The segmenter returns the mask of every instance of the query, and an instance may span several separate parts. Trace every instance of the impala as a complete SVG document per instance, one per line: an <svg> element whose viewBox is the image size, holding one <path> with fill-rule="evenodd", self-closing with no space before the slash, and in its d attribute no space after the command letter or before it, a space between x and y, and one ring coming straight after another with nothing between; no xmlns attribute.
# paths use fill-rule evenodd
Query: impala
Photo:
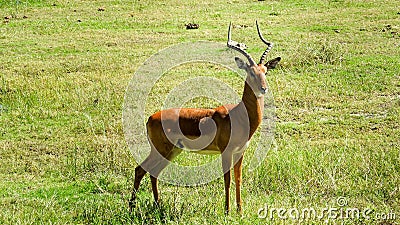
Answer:
<svg viewBox="0 0 400 225"><path fill-rule="evenodd" d="M264 40L256 20L256 25L259 37L267 46L258 64L252 58L246 51L244 45L231 40L231 24L229 25L227 46L243 55L247 58L248 63L237 57L235 59L237 66L246 71L247 75L241 102L234 105L225 105L212 109L175 108L159 111L149 117L146 125L148 140L151 146L150 154L142 163L135 168L135 175L134 188L129 204L131 212L141 180L148 171L150 173L152 189L155 201L159 203L158 184L158 177L160 173L184 148L200 154L221 154L225 188L225 213L229 212L230 201L229 192L231 180L231 173L232 161L235 177L237 210L242 213L242 203L240 189L242 178L242 166L244 151L257 128L261 124L264 102L263 94L267 91L266 78L266 73L275 67L281 59L280 56L265 63L267 53L271 50L273 43Z"/></svg>

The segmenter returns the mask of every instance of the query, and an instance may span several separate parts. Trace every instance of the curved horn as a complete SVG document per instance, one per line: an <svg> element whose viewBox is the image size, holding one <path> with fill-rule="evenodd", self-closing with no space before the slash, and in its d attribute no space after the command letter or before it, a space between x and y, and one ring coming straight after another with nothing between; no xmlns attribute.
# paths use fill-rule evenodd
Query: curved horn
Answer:
<svg viewBox="0 0 400 225"><path fill-rule="evenodd" d="M263 37L260 31L257 20L256 21L256 25L258 33L258 34L260 38L267 46L267 48L262 55L260 59L259 65L260 64L264 64L266 57L266 56L271 49L272 49L273 45L273 43L271 42L266 41Z"/></svg>
<svg viewBox="0 0 400 225"><path fill-rule="evenodd" d="M250 65L254 65L256 64L255 62L252 58L245 50L246 49L241 48L239 43L231 40L231 21L229 27L228 32L228 36L227 47L228 47L239 52L245 56L248 60Z"/></svg>

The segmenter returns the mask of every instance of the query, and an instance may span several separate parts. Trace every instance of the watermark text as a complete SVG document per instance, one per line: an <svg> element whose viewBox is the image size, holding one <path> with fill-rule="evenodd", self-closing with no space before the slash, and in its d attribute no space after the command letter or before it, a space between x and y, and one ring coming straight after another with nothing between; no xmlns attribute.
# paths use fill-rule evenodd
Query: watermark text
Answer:
<svg viewBox="0 0 400 225"><path fill-rule="evenodd" d="M263 205L265 206L258 209L258 218L273 220L273 219L305 221L306 220L357 220L361 219L372 220L396 220L396 213L392 211L388 212L376 212L369 208L365 208L347 207L347 200L343 197L339 197L337 200L337 206L331 207L318 208L314 207L296 208L271 207L267 204Z"/></svg>

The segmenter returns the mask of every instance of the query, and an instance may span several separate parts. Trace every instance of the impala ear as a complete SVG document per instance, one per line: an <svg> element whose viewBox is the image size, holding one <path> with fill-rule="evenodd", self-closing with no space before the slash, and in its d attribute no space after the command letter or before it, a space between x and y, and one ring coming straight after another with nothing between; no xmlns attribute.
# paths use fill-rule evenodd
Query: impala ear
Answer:
<svg viewBox="0 0 400 225"><path fill-rule="evenodd" d="M247 70L247 69L249 66L248 64L238 57L235 57L236 65L237 63L238 68L242 69Z"/></svg>
<svg viewBox="0 0 400 225"><path fill-rule="evenodd" d="M277 57L277 58L271 60L266 63L265 66L266 66L268 70L274 69L277 65L281 59L281 57Z"/></svg>

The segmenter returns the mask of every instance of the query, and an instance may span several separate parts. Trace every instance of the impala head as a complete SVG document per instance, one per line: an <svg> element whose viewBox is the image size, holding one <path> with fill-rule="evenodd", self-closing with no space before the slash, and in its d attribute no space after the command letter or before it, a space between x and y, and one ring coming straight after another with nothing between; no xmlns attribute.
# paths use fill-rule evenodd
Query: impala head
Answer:
<svg viewBox="0 0 400 225"><path fill-rule="evenodd" d="M245 70L247 74L246 82L252 89L255 95L258 96L264 95L267 89L266 79L266 75L268 71L275 68L278 63L281 59L280 57L270 60L266 62L265 61L267 54L271 49L273 45L273 43L266 41L263 37L259 29L257 21L256 22L257 30L260 38L267 46L267 48L262 55L258 64L254 61L250 55L245 50L245 45L239 43L231 40L231 24L229 25L227 46L239 52L244 55L247 59L249 63L247 63L238 57L235 57L236 65L241 69Z"/></svg>

